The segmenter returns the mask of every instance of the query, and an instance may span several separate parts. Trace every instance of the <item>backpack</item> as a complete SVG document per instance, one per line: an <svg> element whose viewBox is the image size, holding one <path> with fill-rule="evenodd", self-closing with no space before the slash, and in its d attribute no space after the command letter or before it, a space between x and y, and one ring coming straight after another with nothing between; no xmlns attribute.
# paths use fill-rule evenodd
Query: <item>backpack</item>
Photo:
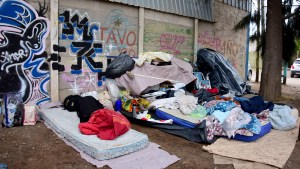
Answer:
<svg viewBox="0 0 300 169"><path fill-rule="evenodd" d="M104 108L102 104L97 100L94 97L90 96L84 96L86 97L81 97L78 101L78 107L77 114L80 119L80 122L87 122L89 119L92 113L97 110L102 109Z"/></svg>
<svg viewBox="0 0 300 169"><path fill-rule="evenodd" d="M71 96L67 96L64 101L63 106L65 109L72 112L73 111L78 111L78 102L81 97L82 96L76 95L69 95Z"/></svg>

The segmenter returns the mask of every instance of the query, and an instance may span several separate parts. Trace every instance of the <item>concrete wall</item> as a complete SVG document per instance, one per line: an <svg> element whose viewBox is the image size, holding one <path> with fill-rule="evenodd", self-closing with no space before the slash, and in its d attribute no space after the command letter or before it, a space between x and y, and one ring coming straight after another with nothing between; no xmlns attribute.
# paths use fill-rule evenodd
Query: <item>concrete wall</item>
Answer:
<svg viewBox="0 0 300 169"><path fill-rule="evenodd" d="M3 0L0 7L1 15L12 17L17 21L21 19L16 14L20 9L12 6L14 2L20 3L21 9L26 9L32 15L31 19L23 18L23 25L17 25L17 22L12 22L14 28L5 26L5 20L0 23L1 30L6 30L6 36L0 35L0 45L1 51L0 64L0 93L8 92L21 93L22 100L26 103L30 102L39 103L50 100L50 96L55 100L51 93L60 100L71 94L79 94L84 92L104 89L105 79L98 79L97 73L105 70L107 63L111 61L111 56L116 56L125 48L130 56L138 56L138 52L157 51L162 51L170 53L179 58L193 60L196 51L200 48L207 47L212 48L222 53L234 66L242 76L244 76L246 37L246 30L233 32L231 28L248 13L215 0L214 12L215 22L211 23L199 20L199 22L192 18L145 9L111 2L96 0L58 0L58 9L55 9L55 0L51 1L47 0L45 5L49 7L49 11L43 16L39 16L35 10L39 10L38 0L31 0L27 3L22 1ZM49 33L51 25L51 38ZM139 28L143 29L139 33ZM4 6L5 2L9 5Z"/></svg>
<svg viewBox="0 0 300 169"><path fill-rule="evenodd" d="M247 12L238 9L215 0L215 8L214 13L215 23L211 23L200 21L199 22L198 48L210 48L215 50L223 54L227 59L237 70L243 78L245 74L246 52L246 42L247 38L246 33L246 29L241 30L237 32L233 32L233 27L245 16L247 15Z"/></svg>
<svg viewBox="0 0 300 169"><path fill-rule="evenodd" d="M194 30L193 19L181 16L159 12L151 10L145 10L144 33L144 52L151 51L161 51L171 53L175 56L182 59L186 58L192 61L194 53L193 50L193 44Z"/></svg>

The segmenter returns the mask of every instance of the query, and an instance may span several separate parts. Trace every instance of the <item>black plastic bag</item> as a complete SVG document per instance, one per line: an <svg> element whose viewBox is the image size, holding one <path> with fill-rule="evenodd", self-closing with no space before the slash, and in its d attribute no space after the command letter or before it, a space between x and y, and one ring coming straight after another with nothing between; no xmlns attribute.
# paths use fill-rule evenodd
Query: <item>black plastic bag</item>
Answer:
<svg viewBox="0 0 300 169"><path fill-rule="evenodd" d="M98 74L98 79L101 79L102 76L104 76L108 78L114 78L112 79L119 77L124 74L127 72L125 71L130 71L134 68L135 62L127 53L122 53L110 63L108 65L105 72L102 72Z"/></svg>
<svg viewBox="0 0 300 169"><path fill-rule="evenodd" d="M204 75L205 77L208 73L211 84L211 87L215 88L214 87L219 89L220 94L227 94L229 91L231 94L238 95L243 95L246 89L246 82L242 80L235 68L228 62L226 60L223 55L213 50L209 49L205 48L207 49L202 49L198 50L197 54L197 58L196 65L199 71L201 71Z"/></svg>

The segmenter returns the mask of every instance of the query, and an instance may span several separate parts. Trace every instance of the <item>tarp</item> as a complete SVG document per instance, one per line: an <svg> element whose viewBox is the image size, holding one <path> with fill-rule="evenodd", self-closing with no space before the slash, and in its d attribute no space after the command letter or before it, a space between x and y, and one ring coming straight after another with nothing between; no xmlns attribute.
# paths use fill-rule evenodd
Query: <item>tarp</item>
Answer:
<svg viewBox="0 0 300 169"><path fill-rule="evenodd" d="M213 50L205 48L206 49L200 49L197 53L197 58L196 65L200 72L202 72L205 76L208 74L210 82L211 82L211 87L216 88L218 88L220 93L222 94L226 94L230 92L235 95L243 95L243 94L246 90L246 82L244 82L234 67L227 61L223 55Z"/></svg>
<svg viewBox="0 0 300 169"><path fill-rule="evenodd" d="M132 117L132 113L127 112L123 110L119 111L128 118L129 121L133 123L151 127L160 129L160 130L170 134L178 136L186 139L193 142L202 143L211 143L213 142L218 138L216 137L211 140L207 140L206 125L206 121L204 120L198 125L194 128L190 128L184 127L174 124L168 124L156 123L138 119ZM155 114L154 112L149 111L149 113L153 119L159 119Z"/></svg>

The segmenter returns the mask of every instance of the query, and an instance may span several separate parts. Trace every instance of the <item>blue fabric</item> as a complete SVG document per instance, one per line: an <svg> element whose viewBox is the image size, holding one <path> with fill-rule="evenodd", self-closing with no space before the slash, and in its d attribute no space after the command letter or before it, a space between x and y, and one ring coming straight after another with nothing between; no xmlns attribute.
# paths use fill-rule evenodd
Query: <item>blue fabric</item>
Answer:
<svg viewBox="0 0 300 169"><path fill-rule="evenodd" d="M236 134L234 138L233 139L241 141L250 142L254 141L260 138L271 131L272 126L270 122L265 125L261 127L261 132L259 134L255 134L252 136L247 136Z"/></svg>
<svg viewBox="0 0 300 169"><path fill-rule="evenodd" d="M234 100L238 102L247 101L249 101L249 98L239 97L234 97Z"/></svg>
<svg viewBox="0 0 300 169"><path fill-rule="evenodd" d="M191 122L180 118L167 113L168 112L161 111L163 110L156 109L155 113L158 118L166 120L171 119L172 119L174 124L184 127L189 128L194 128L198 125L197 123L193 123Z"/></svg>
<svg viewBox="0 0 300 169"><path fill-rule="evenodd" d="M265 102L261 96L255 96L246 101L240 101L241 107L245 112L252 113L259 113L264 110L269 109L271 111L272 111L274 107L274 103L272 102Z"/></svg>
<svg viewBox="0 0 300 169"><path fill-rule="evenodd" d="M250 131L255 134L259 134L261 131L261 125L259 119L257 119L257 117L251 114L250 113L251 119L251 121L247 124L241 126L241 128L244 128Z"/></svg>
<svg viewBox="0 0 300 169"><path fill-rule="evenodd" d="M275 105L273 111L270 112L269 119L274 129L283 130L289 130L295 127L296 125L296 119L291 113L292 109L288 106L284 105L284 106L279 105Z"/></svg>
<svg viewBox="0 0 300 169"><path fill-rule="evenodd" d="M230 100L231 101L221 102L218 103L214 106L215 110L219 110L224 112L229 111L232 109L237 106L234 102Z"/></svg>
<svg viewBox="0 0 300 169"><path fill-rule="evenodd" d="M230 112L230 111L223 112L219 110L215 110L212 114L214 116L219 120L221 124L225 121L225 118L226 120L228 116Z"/></svg>
<svg viewBox="0 0 300 169"><path fill-rule="evenodd" d="M207 115L211 115L214 111L214 109L215 111L214 106L206 108Z"/></svg>
<svg viewBox="0 0 300 169"><path fill-rule="evenodd" d="M0 163L0 169L8 169L8 166L5 164Z"/></svg>
<svg viewBox="0 0 300 169"><path fill-rule="evenodd" d="M234 102L230 100L231 101L220 102L216 104L216 105L212 107L206 108L207 114L210 115L216 110L219 110L223 112L229 111L233 109L233 108L237 106Z"/></svg>

